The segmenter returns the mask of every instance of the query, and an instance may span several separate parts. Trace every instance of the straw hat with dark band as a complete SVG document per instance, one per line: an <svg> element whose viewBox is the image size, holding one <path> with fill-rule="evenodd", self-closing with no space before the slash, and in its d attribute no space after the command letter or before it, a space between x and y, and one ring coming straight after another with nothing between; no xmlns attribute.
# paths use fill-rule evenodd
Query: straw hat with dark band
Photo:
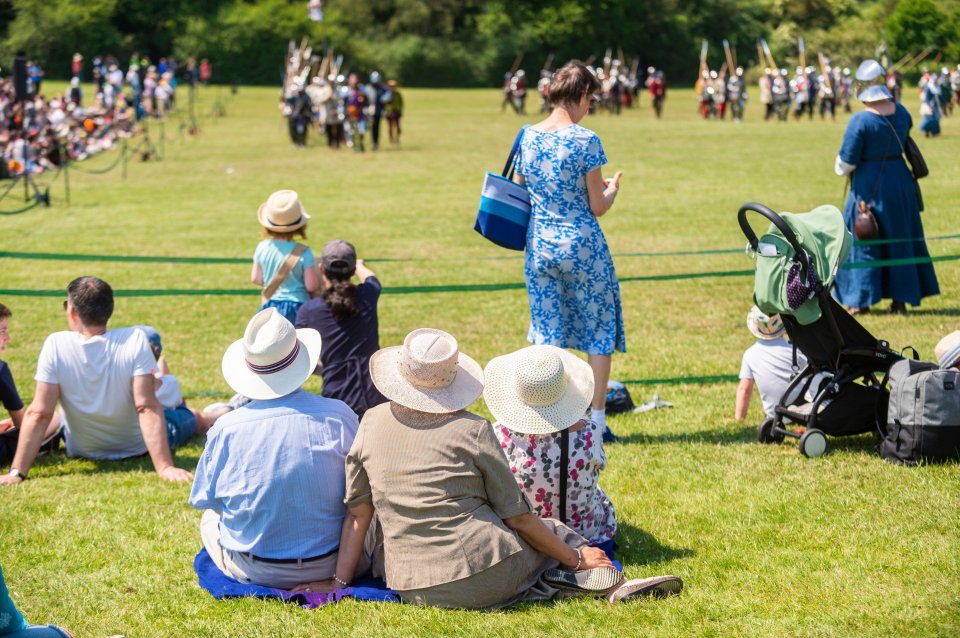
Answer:
<svg viewBox="0 0 960 638"><path fill-rule="evenodd" d="M293 232L303 227L309 221L310 217L304 209L296 192L292 190L280 190L271 194L267 200L258 208L258 221L265 228L271 231L283 233Z"/></svg>

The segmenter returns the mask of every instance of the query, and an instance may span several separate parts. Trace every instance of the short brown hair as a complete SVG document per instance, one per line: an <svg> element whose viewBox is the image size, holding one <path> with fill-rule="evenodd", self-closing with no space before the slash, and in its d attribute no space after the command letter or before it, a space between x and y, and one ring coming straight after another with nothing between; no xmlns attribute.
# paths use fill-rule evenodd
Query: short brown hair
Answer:
<svg viewBox="0 0 960 638"><path fill-rule="evenodd" d="M8 307L1 303L0 304L0 319L8 318L12 316L12 311Z"/></svg>
<svg viewBox="0 0 960 638"><path fill-rule="evenodd" d="M571 60L554 74L549 87L549 101L551 106L557 106L567 104L575 104L585 95L591 95L601 90L601 84L594 74L589 70L585 64L578 60Z"/></svg>
<svg viewBox="0 0 960 638"><path fill-rule="evenodd" d="M82 324L89 327L105 327L114 310L114 299L112 289L107 282L91 276L77 278L69 283L67 290L70 303L76 311Z"/></svg>
<svg viewBox="0 0 960 638"><path fill-rule="evenodd" d="M294 241L298 236L306 241L307 237L306 232L306 227L305 225L298 229L290 232L279 232L264 228L263 233L264 237L282 241Z"/></svg>

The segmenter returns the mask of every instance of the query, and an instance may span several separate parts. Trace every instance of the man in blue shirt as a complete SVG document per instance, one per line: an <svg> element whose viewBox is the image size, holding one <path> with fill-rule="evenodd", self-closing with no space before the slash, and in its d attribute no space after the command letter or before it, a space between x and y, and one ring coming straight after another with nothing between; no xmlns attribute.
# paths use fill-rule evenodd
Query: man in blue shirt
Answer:
<svg viewBox="0 0 960 638"><path fill-rule="evenodd" d="M300 388L316 367L321 351L321 336L313 329L298 330L272 307L251 318L243 337L226 349L221 368L228 385L253 401L219 418L207 436L207 442L197 468L189 504L205 511L201 521L201 537L208 554L225 574L241 582L285 589L307 582L333 578L344 517L345 470L344 460L358 429L357 417L344 402L315 395ZM368 570L369 560L364 560L357 572Z"/></svg>

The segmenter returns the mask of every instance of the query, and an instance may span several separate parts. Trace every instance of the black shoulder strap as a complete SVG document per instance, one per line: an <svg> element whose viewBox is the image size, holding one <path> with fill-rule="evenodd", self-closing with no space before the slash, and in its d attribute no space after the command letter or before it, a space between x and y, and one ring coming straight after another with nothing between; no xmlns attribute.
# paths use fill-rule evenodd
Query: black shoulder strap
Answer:
<svg viewBox="0 0 960 638"><path fill-rule="evenodd" d="M559 499L559 510L561 523L567 524L567 486L569 470L569 429L565 429L560 432L560 476Z"/></svg>

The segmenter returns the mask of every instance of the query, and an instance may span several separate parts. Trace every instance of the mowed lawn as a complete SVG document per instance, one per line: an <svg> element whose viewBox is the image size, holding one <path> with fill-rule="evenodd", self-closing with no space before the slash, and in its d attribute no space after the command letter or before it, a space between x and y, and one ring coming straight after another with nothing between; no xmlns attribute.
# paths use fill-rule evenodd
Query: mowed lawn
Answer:
<svg viewBox="0 0 960 638"><path fill-rule="evenodd" d="M747 422L733 421L734 376L751 338L744 325L754 280L748 276L672 278L668 275L750 270L753 263L741 252L654 256L648 253L739 249L746 243L735 221L738 206L754 199L778 210L805 211L825 203L841 205L843 181L832 173L845 122L763 122L755 98L743 124L699 120L691 91L671 91L663 121L655 121L645 94L639 109L588 118L584 124L600 133L612 170L625 171L619 200L602 222L622 279L622 288L629 352L615 357L613 378L627 380L638 404L657 392L673 409L610 419L622 442L607 448L609 465L600 482L618 508L620 555L629 576L677 573L687 585L680 597L612 606L598 600L577 600L481 614L349 601L310 612L279 602L248 599L217 602L197 586L191 562L199 547L199 514L186 504L189 486L161 483L147 460L107 463L67 459L62 453L41 460L25 484L0 490L0 560L14 599L32 622L53 622L73 628L78 636L462 636L955 636L960 634L960 470L957 465L904 468L880 460L872 436L832 440L828 456L806 460L791 442L767 447L754 442L761 411L756 396ZM211 88L199 97L200 133L190 137L175 116L166 126L163 161L130 162L126 181L118 170L105 175L70 174L72 206L64 206L60 181L53 187L54 207L0 219L0 251L104 255L250 258L260 235L255 210L273 189L295 188L311 216L308 243L316 250L337 236L352 241L387 287L380 306L381 342L394 346L414 327L447 329L480 362L526 345L527 303L524 289L420 291L416 287L521 283L522 260L487 243L471 230L483 172L499 169L522 118L498 112L498 91L407 90L402 146L362 154L329 151L316 136L305 151L292 148L276 106L277 90L242 88L235 98ZM227 392L219 360L258 306L257 295L128 296L118 299L112 325L151 324L161 332L171 365L197 408ZM249 265L0 258L0 290L62 290L76 275L98 275L120 290L249 289ZM902 317L875 312L862 323L897 349L912 344L928 359L939 337L960 327L960 261L936 263L942 294ZM944 120L943 137L918 141L932 172L923 182L928 236L956 234L960 193L960 118ZM6 357L26 399L33 394L36 358L46 334L66 327L59 297L0 295L14 311ZM199 439L177 453L177 464L192 470L203 447ZM934 256L960 255L960 240L930 241ZM206 118L218 96L226 103L226 118ZM109 166L112 155L90 159L84 167ZM2 211L22 203L13 195L0 203Z"/></svg>

